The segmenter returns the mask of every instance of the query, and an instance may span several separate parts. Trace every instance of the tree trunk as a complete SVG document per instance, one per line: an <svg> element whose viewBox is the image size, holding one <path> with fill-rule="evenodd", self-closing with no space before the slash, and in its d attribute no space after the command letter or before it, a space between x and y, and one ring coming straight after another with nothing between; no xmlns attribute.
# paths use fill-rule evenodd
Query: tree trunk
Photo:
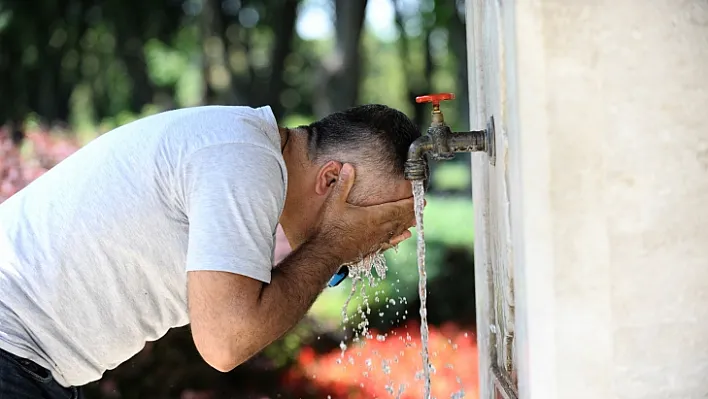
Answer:
<svg viewBox="0 0 708 399"><path fill-rule="evenodd" d="M399 44L400 57L402 61L405 75L405 79L407 86L407 96L412 105L414 111L412 119L416 125L423 130L427 129L428 121L431 109L429 104L416 104L415 97L431 93L431 77L433 70L433 66L432 57L429 46L430 29L427 29L423 32L424 38L423 44L425 57L424 72L422 76L415 76L410 66L410 46L405 32L401 0L394 0L395 20L400 35Z"/></svg>
<svg viewBox="0 0 708 399"><path fill-rule="evenodd" d="M203 0L201 20L202 44L202 63L204 82L204 104L233 104L235 101L234 97L232 76L228 66L227 45L224 39L224 32L225 28L223 11L219 0Z"/></svg>
<svg viewBox="0 0 708 399"><path fill-rule="evenodd" d="M336 28L336 42L334 52L324 61L322 77L320 84L320 93L324 93L316 99L315 112L319 117L354 106L357 102L361 77L361 69L360 42L367 3L367 0L335 0L336 14L335 24Z"/></svg>
<svg viewBox="0 0 708 399"><path fill-rule="evenodd" d="M132 88L130 102L130 111L136 113L140 113L145 105L152 103L154 98L154 86L149 76L148 69L144 53L144 44L137 36L133 36L121 43L123 62L132 81Z"/></svg>
<svg viewBox="0 0 708 399"><path fill-rule="evenodd" d="M297 14L297 10L300 0L282 0L278 6L274 8L273 12L277 12L273 27L275 41L271 56L271 70L270 79L267 85L266 96L264 100L265 104L270 105L277 120L283 117L284 109L280 96L285 86L284 78L285 60L292 50Z"/></svg>
<svg viewBox="0 0 708 399"><path fill-rule="evenodd" d="M152 103L155 89L149 76L147 64L144 52L144 41L143 33L147 24L149 24L148 15L142 15L149 13L148 9L142 5L140 1L134 0L126 3L122 2L111 3L107 11L114 13L113 26L117 44L119 57L127 71L132 84L129 104L130 112L140 113L145 105Z"/></svg>

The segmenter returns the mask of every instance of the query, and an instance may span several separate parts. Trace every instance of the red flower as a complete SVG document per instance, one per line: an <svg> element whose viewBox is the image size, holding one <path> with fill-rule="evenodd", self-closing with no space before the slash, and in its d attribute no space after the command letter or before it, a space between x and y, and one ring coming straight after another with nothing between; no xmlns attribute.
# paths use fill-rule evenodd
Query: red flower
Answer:
<svg viewBox="0 0 708 399"><path fill-rule="evenodd" d="M351 345L343 354L339 349L318 358L310 347L303 348L298 359L298 368L304 371L305 376L297 380L289 379L284 382L284 386L291 387L307 385L314 385L314 389L333 398L374 398L395 397L402 386L404 388L400 399L419 398L423 389L423 381L415 376L422 376L422 366L420 332L418 323L411 323L407 326L384 335L372 330L372 338L359 345ZM476 342L472 333L463 331L450 323L439 329L431 326L429 337L429 355L435 373L431 376L433 396L449 398L451 394L464 390L466 398L477 398L478 378Z"/></svg>
<svg viewBox="0 0 708 399"><path fill-rule="evenodd" d="M306 367L312 365L315 361L315 350L309 347L303 347L300 352L298 358L298 362L302 365Z"/></svg>

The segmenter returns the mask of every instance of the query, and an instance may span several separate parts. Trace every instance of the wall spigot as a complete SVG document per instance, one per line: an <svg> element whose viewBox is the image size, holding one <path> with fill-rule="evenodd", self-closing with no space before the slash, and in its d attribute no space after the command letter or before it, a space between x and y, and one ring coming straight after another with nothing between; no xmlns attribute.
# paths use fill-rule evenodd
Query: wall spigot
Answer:
<svg viewBox="0 0 708 399"><path fill-rule="evenodd" d="M440 101L451 100L455 98L454 93L440 93L416 97L416 103L432 102L433 106L431 125L428 129L426 134L414 141L409 148L407 162L406 160L404 175L407 180L426 180L428 176L427 157L437 160L448 160L454 158L455 153L485 151L489 154L490 163L495 164L495 150L494 139L495 133L493 116L489 120L485 130L462 132L454 132L445 124L443 114L440 108Z"/></svg>

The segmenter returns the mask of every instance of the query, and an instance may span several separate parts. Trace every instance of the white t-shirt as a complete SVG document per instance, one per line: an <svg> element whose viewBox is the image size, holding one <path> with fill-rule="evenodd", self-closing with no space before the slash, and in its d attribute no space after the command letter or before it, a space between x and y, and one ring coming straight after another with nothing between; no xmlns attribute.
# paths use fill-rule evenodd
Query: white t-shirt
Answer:
<svg viewBox="0 0 708 399"><path fill-rule="evenodd" d="M270 283L276 229L286 196L287 172L281 153L278 125L269 107L260 108L212 106L170 111L129 123L97 138L0 205L0 348L48 368L60 384L79 386L100 379L105 370L114 368L141 350L146 342L159 339L171 328L188 324L186 271L199 270L227 271Z"/></svg>

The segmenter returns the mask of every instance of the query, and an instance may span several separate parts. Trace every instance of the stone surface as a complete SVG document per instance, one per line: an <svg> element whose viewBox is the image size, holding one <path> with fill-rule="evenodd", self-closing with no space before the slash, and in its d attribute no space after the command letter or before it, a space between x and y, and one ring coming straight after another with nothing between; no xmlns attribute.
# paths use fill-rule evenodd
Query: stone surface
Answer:
<svg viewBox="0 0 708 399"><path fill-rule="evenodd" d="M568 1L556 0L468 1L471 89L471 126L481 126L490 114L497 118L497 165L490 168L483 155L474 155L473 170L477 224L476 258L478 303L491 309L510 299L515 311L512 323L494 317L494 311L480 312L480 323L496 322L515 330L515 350L520 398L567 398L670 398L708 398L708 229L708 2L700 0L602 0ZM488 281L497 281L496 295L483 294ZM480 356L492 340L480 334ZM513 283L514 296L504 285ZM497 275L515 277L494 280Z"/></svg>

